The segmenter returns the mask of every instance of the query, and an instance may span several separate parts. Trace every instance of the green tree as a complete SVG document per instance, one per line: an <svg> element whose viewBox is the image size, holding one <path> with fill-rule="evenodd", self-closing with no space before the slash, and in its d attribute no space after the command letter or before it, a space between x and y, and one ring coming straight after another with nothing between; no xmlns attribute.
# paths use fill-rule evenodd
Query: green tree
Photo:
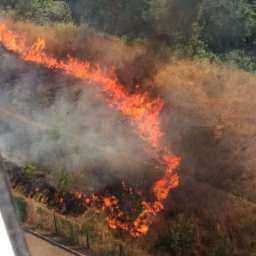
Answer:
<svg viewBox="0 0 256 256"><path fill-rule="evenodd" d="M208 46L210 50L219 53L226 52L234 49L246 47L248 43L252 43L253 39L253 34L255 33L256 25L255 9L251 3L250 5L250 1L242 0L204 0L202 4L202 14L200 20L200 24L202 28L202 37L204 41Z"/></svg>
<svg viewBox="0 0 256 256"><path fill-rule="evenodd" d="M148 25L146 17L149 6L150 0L113 0L110 2L107 0L67 0L68 5L69 4L72 11L73 17L74 20L79 23L87 23L95 27L100 30L108 32L113 34L124 35L128 35L131 37L135 37L148 31Z"/></svg>
<svg viewBox="0 0 256 256"><path fill-rule="evenodd" d="M198 19L199 10L199 6L200 1L194 0L155 0L151 1L149 15L150 20L151 18L152 27L155 36L161 39L166 41L170 44L184 43L186 41L191 39L193 35L194 30L193 28Z"/></svg>
<svg viewBox="0 0 256 256"><path fill-rule="evenodd" d="M72 187L74 182L72 174L66 171L62 170L56 173L56 177L57 189L64 192L68 192Z"/></svg>
<svg viewBox="0 0 256 256"><path fill-rule="evenodd" d="M64 1L44 0L30 0L26 1L18 0L17 5L16 3L15 8L17 12L17 16L20 18L25 19L29 19L35 22L43 24L45 23L54 22L67 22L71 21L71 15L69 7Z"/></svg>

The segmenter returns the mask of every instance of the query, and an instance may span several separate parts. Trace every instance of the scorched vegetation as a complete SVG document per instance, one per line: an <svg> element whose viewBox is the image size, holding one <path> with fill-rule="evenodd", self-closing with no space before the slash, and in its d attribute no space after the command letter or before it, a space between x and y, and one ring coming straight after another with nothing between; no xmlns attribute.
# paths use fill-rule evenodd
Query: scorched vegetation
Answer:
<svg viewBox="0 0 256 256"><path fill-rule="evenodd" d="M256 97L255 84L255 6L253 1L231 1L227 0L211 1L145 1L92 1L15 0L0 2L2 9L0 23L0 149L2 157L1 164L9 175L15 200L22 220L25 225L50 232L66 238L72 245L85 247L94 255L160 256L169 255L185 256L200 255L216 256L244 255L253 256L256 252L256 219L255 128Z"/></svg>

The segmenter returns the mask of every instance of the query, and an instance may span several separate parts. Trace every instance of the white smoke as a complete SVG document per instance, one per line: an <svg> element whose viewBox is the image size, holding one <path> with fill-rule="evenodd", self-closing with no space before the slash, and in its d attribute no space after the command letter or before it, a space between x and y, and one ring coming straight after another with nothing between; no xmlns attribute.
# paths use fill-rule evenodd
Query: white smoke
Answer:
<svg viewBox="0 0 256 256"><path fill-rule="evenodd" d="M24 63L2 50L0 63L0 151L4 154L23 165L27 163L34 163L50 170L82 171L93 170L100 176L100 181L93 181L97 183L108 183L113 179L136 174L140 170L145 170L145 164L149 159L143 148L145 146L133 131L127 120L123 119L119 113L108 107L97 87L64 76L59 72L45 70L32 64Z"/></svg>

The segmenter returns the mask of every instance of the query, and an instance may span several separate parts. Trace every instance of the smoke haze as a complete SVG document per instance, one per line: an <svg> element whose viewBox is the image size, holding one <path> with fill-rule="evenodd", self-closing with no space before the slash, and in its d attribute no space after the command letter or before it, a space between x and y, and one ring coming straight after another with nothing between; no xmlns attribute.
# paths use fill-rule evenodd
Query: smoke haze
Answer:
<svg viewBox="0 0 256 256"><path fill-rule="evenodd" d="M90 176L97 187L112 182L114 178L120 178L142 172L150 158L144 151L142 143L119 113L108 108L100 92L93 86L64 76L59 72L49 71L31 64L26 64L18 60L1 49L0 71L2 75L0 79L1 88L0 97L0 114L3 118L0 124L0 151L22 164L34 163L51 170L82 171L80 170L99 172Z"/></svg>

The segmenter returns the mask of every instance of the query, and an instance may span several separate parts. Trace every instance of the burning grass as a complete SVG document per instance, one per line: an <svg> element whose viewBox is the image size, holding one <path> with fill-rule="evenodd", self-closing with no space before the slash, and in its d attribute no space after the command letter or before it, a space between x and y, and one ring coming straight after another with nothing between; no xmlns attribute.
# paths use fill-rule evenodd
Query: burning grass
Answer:
<svg viewBox="0 0 256 256"><path fill-rule="evenodd" d="M2 22L0 30L0 40L6 49L15 53L23 60L39 64L48 68L60 70L67 74L86 81L98 85L103 92L107 99L108 105L121 112L124 117L128 119L140 138L156 151L156 158L160 164L165 165L165 174L153 185L153 190L156 200L152 203L143 202L142 207L142 212L133 223L134 227L130 231L132 235L137 236L147 233L151 217L155 215L164 208L163 203L168 196L170 191L178 186L179 182L179 177L177 173L177 169L181 158L173 156L167 147L161 143L163 134L160 125L159 115L163 107L164 102L160 98L152 99L147 92L136 92L132 94L128 92L124 86L119 82L112 70L110 73L105 71L99 66L92 66L89 62L79 60L73 57L69 57L65 60L58 59L54 56L48 55L47 50L47 44L45 38L37 38L35 42L29 42L23 33L11 30L9 23ZM118 217L124 214L117 208L118 200L109 206L114 209L116 217L111 217L108 221L111 228L119 228L129 231L129 225L119 221Z"/></svg>
<svg viewBox="0 0 256 256"><path fill-rule="evenodd" d="M195 232L197 237L193 242L193 250L197 251L197 255L206 255L215 244L214 254L222 244L219 240L226 241L236 248L235 255L251 255L256 251L252 242L254 238L252 225L255 221L255 163L254 159L255 147L254 138L256 134L254 118L256 109L255 100L255 75L204 61L192 60L171 60L167 64L166 59L158 66L158 60L146 66L144 73L136 60L144 58L149 52L145 45L126 45L114 38L95 35L93 31L71 42L70 38L74 38L78 30L72 26L53 28L40 27L29 24L7 22L8 31L2 27L2 41L7 49L16 52L21 59L50 68L81 79L91 80L103 91L110 108L117 109L141 138L147 149L154 152L155 161L160 159L159 169L168 162L172 167L151 187L151 196L142 195L125 183L113 182L93 196L84 192L82 193L69 190L66 194L57 190L49 197L54 199L52 203L46 205L66 214L77 215L87 211L93 205L107 213L109 226L116 231L120 229L127 230L134 236L147 233L152 242L157 240L159 235L163 233L163 239L168 241L166 250L177 251L184 250L172 241L181 238L187 239L186 233L179 229L180 225L178 221L168 228L165 223L176 222L175 217L182 213L193 217L193 221L197 228ZM166 146L171 145L172 150L183 159L179 173L181 182L177 190L174 189L172 198L168 197L170 190L178 185L178 177L173 175L172 170L176 170L180 159L167 156ZM26 196L39 197L51 189L42 189L38 195L35 184L28 183L30 188ZM153 218L156 213L162 211L163 201L167 198L164 215L160 214ZM156 223L150 231L147 225L155 219ZM10 36L16 38L8 45ZM154 204L152 194L158 199ZM116 70L110 69L112 65L116 66ZM144 81L138 88L138 81ZM45 184L43 179L39 179L41 184ZM74 212L74 204L79 212ZM150 60L152 56L149 54L146 59ZM83 60L90 60L90 65ZM159 178L160 171L154 178ZM156 255L163 252L152 252ZM80 43L84 38L86 43ZM72 56L66 59L68 53Z"/></svg>

